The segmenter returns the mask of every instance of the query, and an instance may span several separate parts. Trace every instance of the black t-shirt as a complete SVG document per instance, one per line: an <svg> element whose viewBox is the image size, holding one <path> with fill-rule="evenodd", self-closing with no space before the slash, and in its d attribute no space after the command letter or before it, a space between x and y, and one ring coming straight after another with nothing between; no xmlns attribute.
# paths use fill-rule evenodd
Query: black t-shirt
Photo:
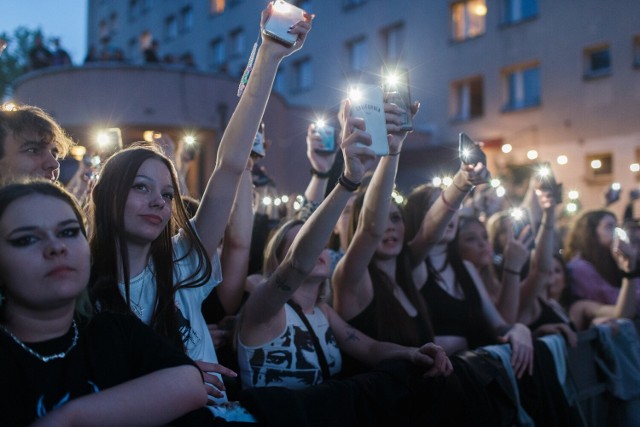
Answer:
<svg viewBox="0 0 640 427"><path fill-rule="evenodd" d="M73 399L90 393L97 392L161 369L193 363L189 358L151 330L134 316L109 313L96 314L86 325L79 326L79 338L76 346L62 359L56 359L45 363L25 350L4 332L0 332L0 426L27 425ZM42 356L66 351L73 340L74 333L73 326L64 336L39 343L24 343Z"/></svg>

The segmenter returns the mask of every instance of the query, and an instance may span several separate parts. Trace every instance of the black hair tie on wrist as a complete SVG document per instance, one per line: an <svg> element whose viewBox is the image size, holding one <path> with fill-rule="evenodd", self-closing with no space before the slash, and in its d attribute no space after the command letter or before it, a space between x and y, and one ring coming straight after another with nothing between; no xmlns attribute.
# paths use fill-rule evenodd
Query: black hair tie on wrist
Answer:
<svg viewBox="0 0 640 427"><path fill-rule="evenodd" d="M338 181L338 183L342 186L348 191L353 192L358 189L361 184L362 183L356 183L352 181L345 177L344 173L343 173L339 176Z"/></svg>
<svg viewBox="0 0 640 427"><path fill-rule="evenodd" d="M622 276L623 278L632 279L640 277L640 268L636 268L635 270L627 272L621 270Z"/></svg>
<svg viewBox="0 0 640 427"><path fill-rule="evenodd" d="M329 178L331 174L331 171L323 172L321 172L317 170L312 167L310 170L311 175L314 175L319 178Z"/></svg>

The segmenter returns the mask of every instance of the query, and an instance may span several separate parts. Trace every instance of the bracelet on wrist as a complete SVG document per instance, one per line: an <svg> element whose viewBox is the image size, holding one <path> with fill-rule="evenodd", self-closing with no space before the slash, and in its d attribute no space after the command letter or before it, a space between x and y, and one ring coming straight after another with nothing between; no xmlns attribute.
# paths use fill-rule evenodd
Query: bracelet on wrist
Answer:
<svg viewBox="0 0 640 427"><path fill-rule="evenodd" d="M352 192L356 191L359 187L360 187L361 183L356 183L352 181L345 177L344 173L343 173L339 176L338 180L338 184L345 188L347 191Z"/></svg>
<svg viewBox="0 0 640 427"><path fill-rule="evenodd" d="M462 193L468 193L473 187L473 186L468 189L464 189L459 186L454 182L456 181L452 181L452 185L458 190Z"/></svg>
<svg viewBox="0 0 640 427"><path fill-rule="evenodd" d="M507 273L520 276L520 272L512 269L504 268L503 267L503 272L506 273Z"/></svg>
<svg viewBox="0 0 640 427"><path fill-rule="evenodd" d="M393 153L391 153L391 152L386 155L388 156L398 156L400 155L400 151Z"/></svg>
<svg viewBox="0 0 640 427"><path fill-rule="evenodd" d="M323 172L321 172L312 167L310 170L311 175L315 176L319 178L329 178L331 174L331 171Z"/></svg>
<svg viewBox="0 0 640 427"><path fill-rule="evenodd" d="M457 212L458 210L458 208L456 208L446 200L444 193L445 193L445 190L442 190L441 193L441 197L442 201L446 207L450 212Z"/></svg>

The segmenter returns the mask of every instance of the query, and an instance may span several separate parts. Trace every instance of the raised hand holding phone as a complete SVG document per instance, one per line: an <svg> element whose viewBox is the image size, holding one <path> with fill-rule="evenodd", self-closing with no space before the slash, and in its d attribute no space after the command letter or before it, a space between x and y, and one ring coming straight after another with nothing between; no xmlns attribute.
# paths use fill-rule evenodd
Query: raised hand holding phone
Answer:
<svg viewBox="0 0 640 427"><path fill-rule="evenodd" d="M468 175L468 179L475 185L487 183L491 177L490 171L488 170L486 154L485 154L480 145L464 133L459 133L459 157L462 164L461 169L465 171Z"/></svg>

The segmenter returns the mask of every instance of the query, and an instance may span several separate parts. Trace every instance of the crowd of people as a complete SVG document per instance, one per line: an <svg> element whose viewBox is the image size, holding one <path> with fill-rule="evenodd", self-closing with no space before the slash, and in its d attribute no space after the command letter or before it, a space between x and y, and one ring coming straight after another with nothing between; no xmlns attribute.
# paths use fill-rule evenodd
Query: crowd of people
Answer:
<svg viewBox="0 0 640 427"><path fill-rule="evenodd" d="M423 182L399 204L392 196L406 132L401 130L402 113L416 114L420 105L384 104L389 155L376 158L363 120L350 114L350 100L343 100L338 118L341 126L337 152L323 152L315 124L309 127L306 146L312 174L305 192L306 206L274 228L264 246L263 271L247 275L255 250L251 152L281 60L303 47L314 16L308 14L288 30L298 38L292 47L263 36L242 95L220 142L215 167L199 200L186 196L184 146L174 150L166 139L133 144L110 155L90 180L81 168L73 185L57 184L60 163L72 144L62 128L40 108L26 105L0 112L0 397L0 425L212 425L258 423L273 425L578 425L585 421L555 374L558 363L543 336L561 347L576 345L578 333L595 325L618 325L617 318L637 319L640 307L637 229L618 230L616 216L608 210L584 211L563 239L556 223L557 197L541 178L533 177L523 205L529 221L521 228L505 206L478 215L470 194L486 186L490 175L486 163L461 163L450 185L443 187ZM327 190L333 163L342 155L343 169L334 188ZM539 396L554 396L553 404L545 406ZM262 24L272 10L269 5L262 14Z"/></svg>

